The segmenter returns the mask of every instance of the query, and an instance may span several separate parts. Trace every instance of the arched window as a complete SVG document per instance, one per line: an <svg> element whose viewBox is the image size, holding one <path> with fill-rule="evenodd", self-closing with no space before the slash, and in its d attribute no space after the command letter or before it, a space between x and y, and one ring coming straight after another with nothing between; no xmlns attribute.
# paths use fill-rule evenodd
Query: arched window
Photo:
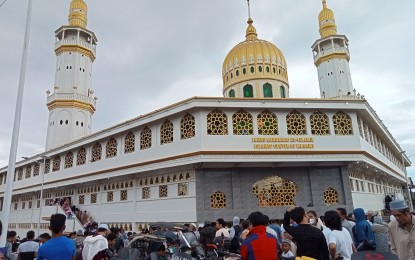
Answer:
<svg viewBox="0 0 415 260"><path fill-rule="evenodd" d="M333 122L335 133L335 135L353 135L352 126L352 121L349 115L343 112L339 111L333 117ZM373 144L373 135L370 135L371 139L371 143ZM371 131L370 134L372 134Z"/></svg>
<svg viewBox="0 0 415 260"><path fill-rule="evenodd" d="M275 114L266 110L262 112L257 116L258 130L258 134L261 135L278 135L278 120Z"/></svg>
<svg viewBox="0 0 415 260"><path fill-rule="evenodd" d="M73 154L72 152L68 152L65 157L65 163L64 168L67 169L65 168L69 168L73 167Z"/></svg>
<svg viewBox="0 0 415 260"><path fill-rule="evenodd" d="M216 191L210 196L211 204L211 208L213 209L217 209L226 208L226 203L227 205L226 198L226 194L220 191Z"/></svg>
<svg viewBox="0 0 415 260"><path fill-rule="evenodd" d="M162 124L160 131L160 141L162 145L165 144L172 143L173 141L173 124L171 121L167 120Z"/></svg>
<svg viewBox="0 0 415 260"><path fill-rule="evenodd" d="M60 170L61 160L60 156L55 156L53 160L53 165L52 170L53 172L58 171Z"/></svg>
<svg viewBox="0 0 415 260"><path fill-rule="evenodd" d="M151 148L152 140L152 133L151 129L146 126L141 132L140 135L140 150L144 150L150 148Z"/></svg>
<svg viewBox="0 0 415 260"><path fill-rule="evenodd" d="M284 206L295 205L295 198L298 191L297 185L293 182L285 179L278 176L273 176L257 181L252 187L252 192L257 198L259 207L267 207Z"/></svg>
<svg viewBox="0 0 415 260"><path fill-rule="evenodd" d="M207 115L207 134L210 135L227 135L228 133L228 122L227 115L223 112L217 109L215 109Z"/></svg>
<svg viewBox="0 0 415 260"><path fill-rule="evenodd" d="M339 204L338 193L336 190L330 187L324 191L324 200L326 205L334 205Z"/></svg>
<svg viewBox="0 0 415 260"><path fill-rule="evenodd" d="M248 98L252 98L253 96L253 89L252 85L247 84L247 86L246 84L243 88L244 93L244 97Z"/></svg>
<svg viewBox="0 0 415 260"><path fill-rule="evenodd" d="M286 117L287 131L288 135L305 135L307 134L306 125L306 119L304 115L295 110L291 111Z"/></svg>
<svg viewBox="0 0 415 260"><path fill-rule="evenodd" d="M77 165L82 165L86 163L86 149L84 148L80 148L77 153Z"/></svg>
<svg viewBox="0 0 415 260"><path fill-rule="evenodd" d="M323 113L319 111L315 111L310 117L310 119L311 131L312 135L328 135L330 134L329 127L329 120L327 116Z"/></svg>
<svg viewBox="0 0 415 260"><path fill-rule="evenodd" d="M235 92L232 88L228 93L228 96L231 97L235 97Z"/></svg>
<svg viewBox="0 0 415 260"><path fill-rule="evenodd" d="M265 98L271 98L273 97L272 88L271 84L267 83L266 82L263 86L264 99Z"/></svg>
<svg viewBox="0 0 415 260"><path fill-rule="evenodd" d="M195 137L195 119L193 115L187 113L181 120L180 124L181 138L181 140Z"/></svg>
<svg viewBox="0 0 415 260"><path fill-rule="evenodd" d="M101 160L102 152L102 147L100 143L95 143L92 149L92 156L91 161L94 162Z"/></svg>
<svg viewBox="0 0 415 260"><path fill-rule="evenodd" d="M129 132L126 136L125 138L124 147L125 154L134 152L135 150L135 135L131 132Z"/></svg>
<svg viewBox="0 0 415 260"><path fill-rule="evenodd" d="M280 86L280 94L281 98L286 98L285 86L284 88L284 86Z"/></svg>
<svg viewBox="0 0 415 260"><path fill-rule="evenodd" d="M117 141L113 138L111 137L109 141L107 142L106 147L106 158L111 158L117 156Z"/></svg>
<svg viewBox="0 0 415 260"><path fill-rule="evenodd" d="M243 110L239 110L232 116L233 128L233 134L236 135L253 135L253 119L251 114Z"/></svg>

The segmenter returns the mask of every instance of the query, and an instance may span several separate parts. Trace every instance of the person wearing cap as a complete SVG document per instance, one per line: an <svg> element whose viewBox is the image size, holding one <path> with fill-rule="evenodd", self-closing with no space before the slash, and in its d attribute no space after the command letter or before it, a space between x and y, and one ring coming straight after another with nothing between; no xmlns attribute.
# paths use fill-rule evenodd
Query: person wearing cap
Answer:
<svg viewBox="0 0 415 260"><path fill-rule="evenodd" d="M107 255L106 256L106 251L108 248L108 242L106 238L106 237L110 232L110 230L107 224L100 224L98 227L98 233L95 235L86 237L84 241L83 246L82 254L83 260L98 260L105 259Z"/></svg>
<svg viewBox="0 0 415 260"><path fill-rule="evenodd" d="M77 249L81 248L85 239L84 235L83 237L83 232L82 230L78 230L76 233L76 237L73 239L75 243Z"/></svg>
<svg viewBox="0 0 415 260"><path fill-rule="evenodd" d="M284 259L294 259L295 256L294 255L291 251L291 241L287 239L283 239L281 243L281 252L282 250L281 258Z"/></svg>
<svg viewBox="0 0 415 260"><path fill-rule="evenodd" d="M415 218L410 212L408 204L403 200L395 200L389 203L391 214L397 219L392 221L389 224L389 239L392 253L396 254L400 259L411 260L415 260Z"/></svg>

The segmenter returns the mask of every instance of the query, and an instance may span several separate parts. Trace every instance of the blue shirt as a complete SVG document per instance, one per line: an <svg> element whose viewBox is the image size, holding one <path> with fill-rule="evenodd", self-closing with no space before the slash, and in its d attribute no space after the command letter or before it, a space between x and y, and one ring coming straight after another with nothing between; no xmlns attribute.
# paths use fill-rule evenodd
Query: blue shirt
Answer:
<svg viewBox="0 0 415 260"><path fill-rule="evenodd" d="M47 259L48 260L71 260L73 256L74 258L75 256L75 244L73 240L69 239L64 236L59 237L51 239L41 246L39 247L37 256L37 260Z"/></svg>

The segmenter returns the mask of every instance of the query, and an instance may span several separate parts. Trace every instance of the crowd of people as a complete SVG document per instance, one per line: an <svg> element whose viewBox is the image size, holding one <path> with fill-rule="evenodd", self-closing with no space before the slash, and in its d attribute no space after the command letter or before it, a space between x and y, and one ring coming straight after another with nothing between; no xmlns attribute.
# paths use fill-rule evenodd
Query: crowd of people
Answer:
<svg viewBox="0 0 415 260"><path fill-rule="evenodd" d="M361 208L357 208L350 214L343 208L328 211L319 218L314 210L306 212L304 208L297 206L288 207L281 223L271 218L258 211L252 212L245 220L235 216L230 226L222 217L213 222L207 221L199 229L195 223L187 224L189 231L193 233L205 250L209 250L209 245L225 240L229 241L229 251L240 254L241 259L245 260L258 259L262 260L275 259L295 259L295 257L308 257L319 260L345 260L352 259L352 254L358 251L374 251L392 255L401 260L415 260L415 219L404 200L394 200L389 203L391 215L391 220L388 225L378 213L372 210L365 211ZM16 231L7 231L7 248L6 259L13 259L13 255L20 259L57 259L61 260L70 259L83 259L87 260L108 259L117 256L117 252L131 241L138 234L114 228L110 229L107 224L99 224L92 232L80 230L64 237L65 221L68 216L61 214L52 214L50 221L50 228L52 235L42 233L36 240L34 231L27 232L26 238L16 244ZM153 260L166 259L166 246L162 244L153 249L148 259ZM166 237L173 236L173 241L176 234L169 230L163 230L155 226L150 230L143 230L142 232ZM5 257L0 255L0 260Z"/></svg>

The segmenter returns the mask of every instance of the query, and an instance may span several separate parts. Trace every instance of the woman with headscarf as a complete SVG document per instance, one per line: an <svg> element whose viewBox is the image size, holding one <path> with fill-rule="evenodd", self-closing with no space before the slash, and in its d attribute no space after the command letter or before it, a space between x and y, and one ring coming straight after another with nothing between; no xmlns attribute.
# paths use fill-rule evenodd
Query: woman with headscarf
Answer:
<svg viewBox="0 0 415 260"><path fill-rule="evenodd" d="M316 212L312 210L311 210L307 212L307 216L309 217L309 222L312 226L317 228L323 231L324 228L323 227L324 225L320 218L318 218Z"/></svg>
<svg viewBox="0 0 415 260"><path fill-rule="evenodd" d="M372 224L372 229L375 237L376 243L376 250L380 252L390 252L390 250L388 238L388 224L382 220L382 217L377 215L378 216L373 216L371 220Z"/></svg>

